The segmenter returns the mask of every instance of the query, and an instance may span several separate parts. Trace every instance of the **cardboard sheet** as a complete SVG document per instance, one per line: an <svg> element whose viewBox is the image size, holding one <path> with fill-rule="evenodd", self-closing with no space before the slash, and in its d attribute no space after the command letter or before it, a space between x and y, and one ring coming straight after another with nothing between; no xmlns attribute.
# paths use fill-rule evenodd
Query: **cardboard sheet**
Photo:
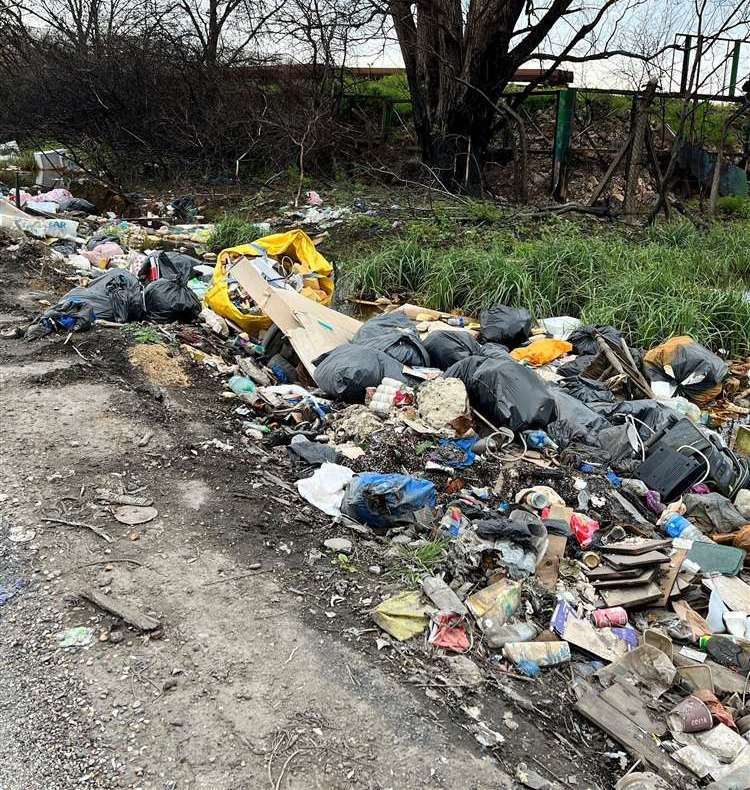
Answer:
<svg viewBox="0 0 750 790"><path fill-rule="evenodd" d="M306 369L312 375L315 369L313 362L318 356L350 341L362 324L357 320L306 298L292 289L274 287L262 277L247 258L242 258L231 268L230 273L259 307L286 336Z"/></svg>

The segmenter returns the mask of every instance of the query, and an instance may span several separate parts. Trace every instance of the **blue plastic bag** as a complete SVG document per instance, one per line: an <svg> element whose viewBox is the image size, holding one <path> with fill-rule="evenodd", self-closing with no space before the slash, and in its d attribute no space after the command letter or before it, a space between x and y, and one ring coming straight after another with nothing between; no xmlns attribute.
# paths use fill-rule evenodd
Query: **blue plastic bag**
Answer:
<svg viewBox="0 0 750 790"><path fill-rule="evenodd" d="M436 494L434 484L428 480L396 474L362 473L353 477L348 486L341 507L341 512L356 520L374 527L388 527L397 522L407 520L414 512L426 507L431 508L436 506Z"/></svg>

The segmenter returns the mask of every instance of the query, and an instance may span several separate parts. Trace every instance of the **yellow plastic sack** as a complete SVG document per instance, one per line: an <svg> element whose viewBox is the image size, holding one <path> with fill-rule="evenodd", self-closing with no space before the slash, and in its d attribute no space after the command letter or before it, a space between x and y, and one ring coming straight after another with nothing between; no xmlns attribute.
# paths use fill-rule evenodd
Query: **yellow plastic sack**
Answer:
<svg viewBox="0 0 750 790"><path fill-rule="evenodd" d="M399 641L405 641L420 634L427 628L429 620L426 613L430 607L423 603L420 591L407 591L394 596L384 601L372 611L371 616L377 625Z"/></svg>
<svg viewBox="0 0 750 790"><path fill-rule="evenodd" d="M263 247L271 258L279 258L285 255L295 260L294 272L305 275L305 286L302 291L303 296L328 306L332 299L334 287L332 266L317 250L308 235L299 229L286 232L269 235L249 244L226 249L219 253L211 284L204 297L206 305L219 315L231 321L249 334L256 335L272 325L270 319L263 315L248 315L237 308L231 301L228 291L228 269L240 256L257 257L257 246Z"/></svg>
<svg viewBox="0 0 750 790"><path fill-rule="evenodd" d="M510 352L510 356L517 361L525 361L532 366L540 366L548 363L572 351L572 345L566 341L555 339L544 338L534 342L527 346L515 349Z"/></svg>

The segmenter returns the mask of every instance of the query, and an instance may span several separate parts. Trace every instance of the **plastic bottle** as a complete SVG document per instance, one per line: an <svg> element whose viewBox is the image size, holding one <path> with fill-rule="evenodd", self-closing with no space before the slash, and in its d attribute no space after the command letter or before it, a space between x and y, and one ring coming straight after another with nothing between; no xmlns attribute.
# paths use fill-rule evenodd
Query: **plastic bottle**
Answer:
<svg viewBox="0 0 750 790"><path fill-rule="evenodd" d="M557 445L543 430L532 430L530 431L525 431L523 434L528 447L532 449L543 449L547 448L552 449L557 449Z"/></svg>
<svg viewBox="0 0 750 790"><path fill-rule="evenodd" d="M491 613L481 618L480 623L487 645L493 648L502 648L508 643L516 643L529 642L538 636L539 630L534 624L524 622L499 624L496 618L492 618Z"/></svg>
<svg viewBox="0 0 750 790"><path fill-rule="evenodd" d="M669 537L691 540L699 540L704 541L708 538L688 520L678 514L672 514L664 524L665 532Z"/></svg>
<svg viewBox="0 0 750 790"><path fill-rule="evenodd" d="M467 322L466 318L462 316L458 317L452 317L446 320L446 322L449 326L456 327L462 327L466 326Z"/></svg>
<svg viewBox="0 0 750 790"><path fill-rule="evenodd" d="M551 641L547 642L512 642L506 643L503 649L503 655L515 664L525 660L532 661L540 666L550 666L571 661L571 656L569 643L565 641Z"/></svg>

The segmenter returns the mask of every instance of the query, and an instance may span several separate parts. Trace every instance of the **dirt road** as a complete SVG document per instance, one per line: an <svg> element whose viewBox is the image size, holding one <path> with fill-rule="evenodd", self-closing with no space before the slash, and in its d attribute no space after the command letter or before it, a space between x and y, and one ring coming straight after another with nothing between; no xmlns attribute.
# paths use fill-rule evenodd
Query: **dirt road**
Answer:
<svg viewBox="0 0 750 790"><path fill-rule="evenodd" d="M0 340L0 465L3 481L0 493L0 663L3 667L0 693L1 790L52 790L56 788L143 788L213 790L248 788L497 788L509 785L495 759L382 668L385 664L348 645L335 619L328 630L309 624L322 614L300 589L288 590L283 572L296 566L298 579L308 573L300 534L307 542L316 517L294 497L262 476L264 460L203 444L210 440L235 441L223 431L229 409L214 383L200 378L187 387L158 388L129 364L122 330L101 329L64 341L64 335L31 343ZM153 499L159 517L139 526L120 525L96 499L98 488L133 491ZM163 626L151 637L137 632L78 597L86 586L125 601L156 617ZM54 298L19 279L1 295L0 324L7 326L38 311L40 298ZM80 625L93 629L92 642L84 647L59 647L58 634ZM112 542L84 527L41 522L44 516L98 527Z"/></svg>

